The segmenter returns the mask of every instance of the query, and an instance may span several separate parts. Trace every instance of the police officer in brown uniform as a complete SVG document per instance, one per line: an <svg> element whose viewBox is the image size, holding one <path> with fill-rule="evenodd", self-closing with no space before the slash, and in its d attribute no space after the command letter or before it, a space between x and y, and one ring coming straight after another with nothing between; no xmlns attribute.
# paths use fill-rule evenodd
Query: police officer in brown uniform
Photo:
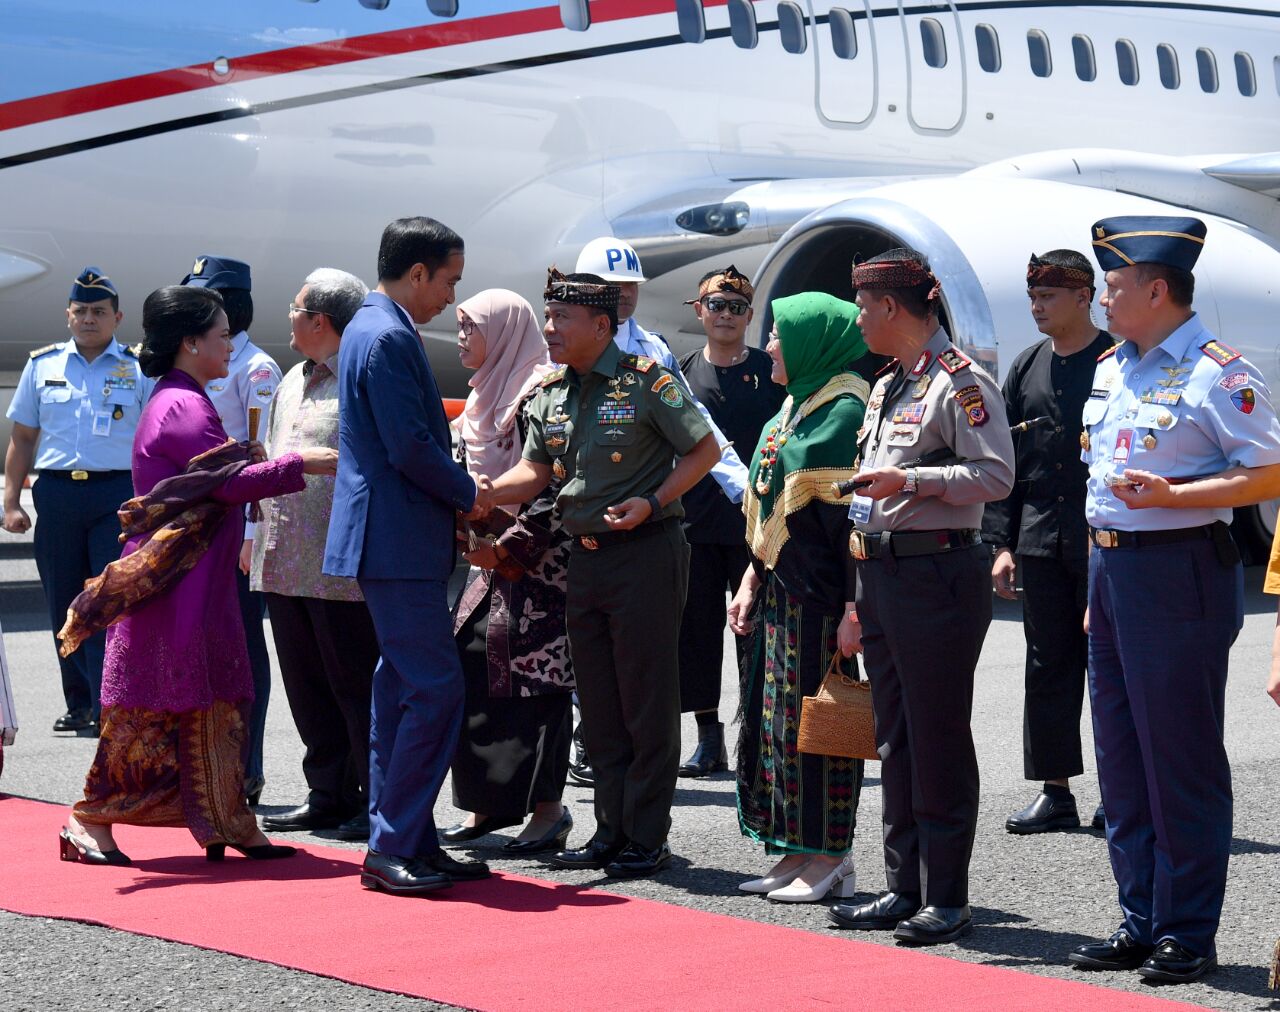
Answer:
<svg viewBox="0 0 1280 1012"><path fill-rule="evenodd" d="M916 944L948 943L969 931L968 870L978 811L978 771L970 724L974 671L992 612L987 553L980 539L984 503L1006 497L1013 483L1013 447L1000 390L991 378L951 343L937 320L941 288L920 253L898 248L853 268L861 330L870 350L896 358L874 388L860 435L861 468L853 479L867 484L856 492L849 514L856 525L849 541L857 578L856 613L865 665L871 683L878 749L882 762L884 845L888 891L869 904L834 904L830 917L844 928L893 931L900 941Z"/></svg>
<svg viewBox="0 0 1280 1012"><path fill-rule="evenodd" d="M544 334L552 360L562 365L545 379L530 405L530 429L520 463L493 482L496 502L524 501L542 491L553 476L564 480L556 502L563 524L573 539L567 582L567 623L587 746L595 769L596 834L584 847L560 852L551 861L560 868L603 869L611 877L638 877L656 872L671 861L667 838L679 759L679 692L678 637L688 578L689 550L680 526L680 496L705 475L721 454L714 436L674 375L648 358L623 354L616 345L618 287L590 274L564 275L551 269L547 284Z"/></svg>

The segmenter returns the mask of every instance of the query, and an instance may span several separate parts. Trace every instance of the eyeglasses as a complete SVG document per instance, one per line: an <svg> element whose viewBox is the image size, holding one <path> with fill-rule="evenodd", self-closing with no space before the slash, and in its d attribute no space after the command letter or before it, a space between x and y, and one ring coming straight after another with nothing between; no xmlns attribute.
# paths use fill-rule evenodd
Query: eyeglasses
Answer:
<svg viewBox="0 0 1280 1012"><path fill-rule="evenodd" d="M464 320L460 322L460 329L464 335L469 336L473 334L476 329L476 324L470 320Z"/></svg>
<svg viewBox="0 0 1280 1012"><path fill-rule="evenodd" d="M303 313L309 315L329 315L321 311L313 311L296 305L291 303L288 308L288 312L290 317L298 313Z"/></svg>
<svg viewBox="0 0 1280 1012"><path fill-rule="evenodd" d="M745 300L731 300L721 297L705 297L702 301L706 309L712 313L719 313L727 309L733 316L743 316L752 308Z"/></svg>

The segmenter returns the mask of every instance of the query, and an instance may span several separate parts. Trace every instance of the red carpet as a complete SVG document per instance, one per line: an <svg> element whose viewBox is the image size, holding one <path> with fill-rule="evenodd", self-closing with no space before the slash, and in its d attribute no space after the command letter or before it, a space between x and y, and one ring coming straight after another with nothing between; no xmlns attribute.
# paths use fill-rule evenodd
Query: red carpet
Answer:
<svg viewBox="0 0 1280 1012"><path fill-rule="evenodd" d="M358 887L356 852L313 846L294 859L255 865L231 853L223 865L206 863L185 830L121 827L116 838L135 863L131 868L97 867L59 862L56 837L65 808L0 796L0 908L21 914L76 920L212 949L371 987L478 1009L574 1008L583 1010L749 1008L903 1008L914 993L924 1004L951 1009L1044 1009L1080 1007L1093 1011L1188 1009L1189 1005L853 940L846 934L817 934L514 875L457 886L436 898L392 898ZM698 938L694 951L681 951L677 938Z"/></svg>

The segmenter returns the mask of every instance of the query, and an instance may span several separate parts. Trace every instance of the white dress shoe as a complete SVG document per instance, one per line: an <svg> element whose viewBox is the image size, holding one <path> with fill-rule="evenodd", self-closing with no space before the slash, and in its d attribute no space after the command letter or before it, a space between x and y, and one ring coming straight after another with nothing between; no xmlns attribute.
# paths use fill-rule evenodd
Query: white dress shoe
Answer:
<svg viewBox="0 0 1280 1012"><path fill-rule="evenodd" d="M848 898L854 896L856 889L856 874L852 854L848 855L825 876L813 885L793 881L786 885L771 891L767 894L769 899L778 902L803 903L820 901L829 895L835 898Z"/></svg>
<svg viewBox="0 0 1280 1012"><path fill-rule="evenodd" d="M802 873L809 863L808 861L801 861L789 870L779 875L772 875L743 882L738 887L740 891L756 894L767 894L773 891L786 886Z"/></svg>

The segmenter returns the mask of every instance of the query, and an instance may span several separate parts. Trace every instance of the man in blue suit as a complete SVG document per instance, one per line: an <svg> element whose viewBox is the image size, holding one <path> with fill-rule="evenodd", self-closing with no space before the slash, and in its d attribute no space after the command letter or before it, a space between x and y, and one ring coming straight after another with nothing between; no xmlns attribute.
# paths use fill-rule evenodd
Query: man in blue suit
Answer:
<svg viewBox="0 0 1280 1012"><path fill-rule="evenodd" d="M454 564L455 510L482 516L490 505L487 479L481 488L450 456L450 439L442 401L415 325L427 323L451 303L464 266L464 243L456 233L434 219L419 217L395 220L383 231L378 258L379 282L345 330L339 354L340 435L338 472L324 563L325 574L357 578L373 618L381 650L373 687L370 774L370 839L360 883L367 888L414 895L448 887L454 880L484 878L490 871L482 862L458 862L441 851L432 812L452 755L460 726L464 688L446 600L446 583Z"/></svg>

